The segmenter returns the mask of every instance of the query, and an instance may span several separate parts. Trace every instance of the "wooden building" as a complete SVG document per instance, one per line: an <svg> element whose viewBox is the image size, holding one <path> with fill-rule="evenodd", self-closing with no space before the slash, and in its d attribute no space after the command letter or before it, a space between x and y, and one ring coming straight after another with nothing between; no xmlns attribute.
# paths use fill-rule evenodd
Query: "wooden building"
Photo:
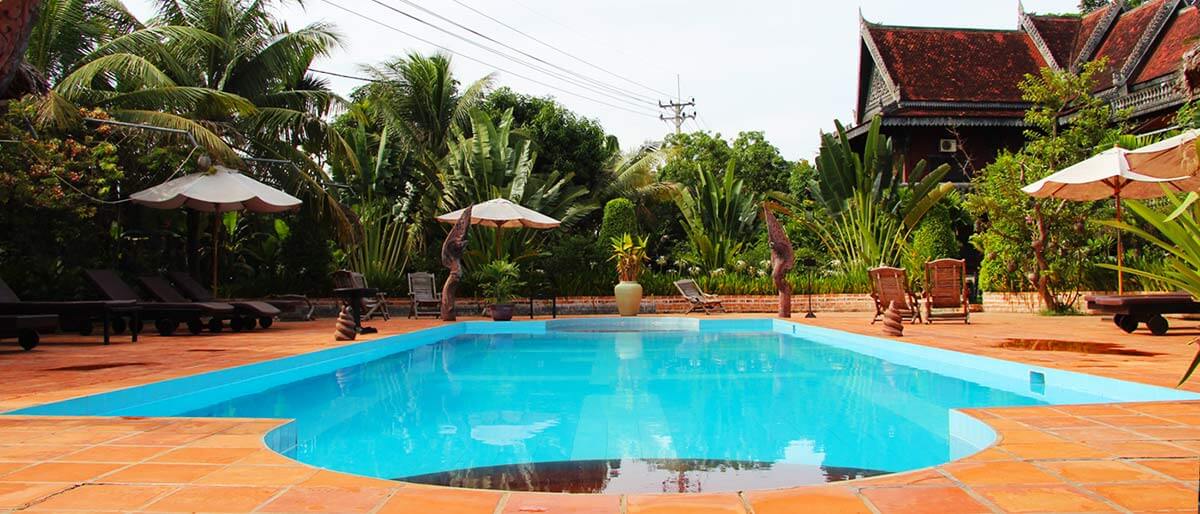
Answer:
<svg viewBox="0 0 1200 514"><path fill-rule="evenodd" d="M1019 6L1019 27L1013 30L989 30L887 26L862 20L858 100L852 139L862 140L873 117L881 114L884 133L893 137L898 151L906 156L905 171L923 159L934 165L949 163L954 168L949 178L955 182L967 181L971 172L990 163L1001 149L1017 150L1023 141L1023 115L1028 106L1017 86L1027 74L1037 74L1042 67L1076 71L1086 62L1107 58L1108 65L1099 77L1096 93L1119 109L1129 109L1135 133L1143 133L1168 126L1185 98L1178 85L1183 54L1195 47L1200 36L1200 15L1191 0L1151 0L1134 9L1117 0L1110 5L1083 16L1051 16L1028 14Z"/></svg>

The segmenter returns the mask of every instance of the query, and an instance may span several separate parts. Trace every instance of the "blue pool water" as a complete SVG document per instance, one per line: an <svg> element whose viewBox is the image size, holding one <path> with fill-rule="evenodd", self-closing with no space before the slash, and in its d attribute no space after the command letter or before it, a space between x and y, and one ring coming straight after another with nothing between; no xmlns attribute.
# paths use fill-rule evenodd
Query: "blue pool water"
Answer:
<svg viewBox="0 0 1200 514"><path fill-rule="evenodd" d="M163 401L156 390L105 399L103 395L29 413L106 413L195 416L293 418L294 444L286 454L314 466L376 477L476 487L592 492L717 491L817 483L915 469L938 464L987 444L952 432L957 408L1113 401L1117 381L1095 378L1095 388L1070 386L1081 374L1038 376L986 369L999 361L922 348L896 353L893 359L879 353L910 347L832 331L798 331L766 322L754 330L640 330L538 330L512 334L463 333L321 370L313 370L275 385L220 395L192 393L179 401ZM942 370L922 363L930 359L967 359L967 366ZM1158 388L1129 384L1132 394L1152 400Z"/></svg>

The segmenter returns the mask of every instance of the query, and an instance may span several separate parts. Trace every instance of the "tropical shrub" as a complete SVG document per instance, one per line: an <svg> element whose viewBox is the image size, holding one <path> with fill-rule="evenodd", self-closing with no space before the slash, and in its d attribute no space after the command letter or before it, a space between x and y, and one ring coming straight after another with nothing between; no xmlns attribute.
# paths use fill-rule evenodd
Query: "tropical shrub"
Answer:
<svg viewBox="0 0 1200 514"><path fill-rule="evenodd" d="M881 134L881 120L877 116L870 125L862 153L854 150L844 127L838 122L836 133L822 135L822 143L816 163L816 178L810 182L810 192L818 207L809 222L833 257L849 274L859 274L872 267L899 264L912 233L926 213L954 188L950 183L940 183L950 169L947 164L927 173L925 161L921 161L909 174L907 183L899 172L891 138Z"/></svg>
<svg viewBox="0 0 1200 514"><path fill-rule="evenodd" d="M745 190L743 182L735 177L733 163L727 166L723 175L718 176L711 170L702 168L697 175L695 185L681 189L675 199L676 204L683 219L683 227L691 250L702 268L710 271L725 267L731 260L755 234L758 223L757 210L761 202L761 196Z"/></svg>
<svg viewBox="0 0 1200 514"><path fill-rule="evenodd" d="M405 233L403 224L394 218L389 211L378 206L365 206L359 209L359 216L362 229L362 238L347 254L347 265L350 269L361 273L371 286L386 291L398 291L404 282L402 276L408 263L405 251Z"/></svg>
<svg viewBox="0 0 1200 514"><path fill-rule="evenodd" d="M1143 278L1164 283L1175 289L1185 291L1195 298L1200 298L1200 202L1200 194L1192 192L1184 197L1169 193L1170 207L1174 209L1168 215L1149 207L1144 202L1130 201L1126 204L1129 212L1150 226L1152 230L1145 230L1129 222L1105 221L1100 223L1132 234L1167 253L1164 268L1139 268L1128 266L1122 268L1109 264L1099 265L1113 270L1120 269ZM1180 381L1180 386L1189 379L1200 365L1199 351Z"/></svg>
<svg viewBox="0 0 1200 514"><path fill-rule="evenodd" d="M1024 119L1032 128L1026 132L1027 143L1018 153L1004 153L972 178L973 188L965 203L979 223L971 242L984 256L980 285L985 290L1030 290L1038 292L1043 303L1051 311L1067 310L1094 276L1093 255L1111 255L1113 246L1111 236L1100 231L1087 220L1111 217L1111 202L1073 202L1051 199L1035 199L1021 191L1022 187L1092 155L1101 141L1115 141L1121 127L1112 125L1114 114L1106 101L1090 95L1104 62L1088 63L1079 74L1045 69L1037 76L1027 76L1021 85L1024 98L1033 104ZM1061 125L1058 121L1067 112L1072 113L1069 124Z"/></svg>
<svg viewBox="0 0 1200 514"><path fill-rule="evenodd" d="M642 270L642 266L648 259L646 250L647 242L646 237L636 238L625 232L621 237L614 237L610 239L612 255L609 260L615 262L617 273L621 281L636 282Z"/></svg>
<svg viewBox="0 0 1200 514"><path fill-rule="evenodd" d="M482 267L477 274L477 279L480 291L483 296L492 300L495 305L510 304L518 291L524 285L520 278L520 270L515 263L502 259L493 261Z"/></svg>
<svg viewBox="0 0 1200 514"><path fill-rule="evenodd" d="M632 202L624 198L616 198L605 204L604 213L598 238L601 244L611 244L611 239L618 238L625 234L635 235L639 233L636 213Z"/></svg>

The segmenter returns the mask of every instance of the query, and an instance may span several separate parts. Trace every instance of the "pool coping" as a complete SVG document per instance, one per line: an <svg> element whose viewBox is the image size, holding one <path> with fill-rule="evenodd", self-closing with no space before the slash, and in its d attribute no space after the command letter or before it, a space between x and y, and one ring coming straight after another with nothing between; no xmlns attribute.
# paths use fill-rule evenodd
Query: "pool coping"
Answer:
<svg viewBox="0 0 1200 514"><path fill-rule="evenodd" d="M747 512L762 514L774 511L772 505L799 502L826 502L845 506L870 505L877 511L889 511L886 495L872 499L878 489L913 488L913 495L934 494L948 496L996 511L1008 511L1013 498L995 487L1015 487L1023 482L1017 477L1008 477L1009 485L979 484L978 467L1006 470L1036 471L1062 479L1063 484L1022 484L1043 492L1050 491L1115 510L1132 510L1121 503L1129 498L1111 498L1101 486L1069 480L1050 469L1070 459L1119 463L1163 480L1147 481L1139 487L1155 487L1196 492L1192 481L1174 477L1141 463L1178 460L1193 462L1200 453L1200 445L1191 439L1176 440L1138 431L1137 426L1200 431L1200 401L976 409L962 411L994 429L999 436L990 448L969 457L921 470L831 484L724 494L666 495L664 499L644 499L663 495L620 495L617 512L636 512L650 505L739 504ZM532 495L540 501L579 503L571 497L610 497L614 495L575 495L555 493L507 493L400 483L325 470L289 460L290 465L319 471L325 482L310 479L291 485L268 503L283 502L294 488L330 487L326 482L338 482L349 488L383 488L391 491L380 505L416 505L423 501L486 503L493 499L492 508L479 508L479 512L500 512ZM182 423L177 429L211 425L218 428L227 419L191 418L34 417L6 415L0 418L0 436L21 426L35 427L48 420L61 420L82 428L97 420L116 426L155 422L163 425L137 433L172 432L171 425ZM1137 441L1124 449L1086 439L1083 429L1089 426L1124 433L1127 438L1110 441ZM169 453L182 448L214 448L234 436L225 429L216 430L195 441L176 445ZM275 428L267 428L266 420L245 421L260 429L257 449L265 449L264 437ZM75 486L111 486L125 484L102 475ZM144 505L148 508L178 495L182 491L170 491ZM0 469L0 486L10 474ZM273 420L269 423L287 424L288 420ZM1126 425L1132 416L1139 423ZM340 475L340 479L329 478L327 474Z"/></svg>

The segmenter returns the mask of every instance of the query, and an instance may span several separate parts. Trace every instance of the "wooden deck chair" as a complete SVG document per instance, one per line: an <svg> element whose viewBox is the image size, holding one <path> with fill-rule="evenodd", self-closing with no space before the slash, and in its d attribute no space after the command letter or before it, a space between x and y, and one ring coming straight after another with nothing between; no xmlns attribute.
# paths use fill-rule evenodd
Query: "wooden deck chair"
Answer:
<svg viewBox="0 0 1200 514"><path fill-rule="evenodd" d="M368 287L365 277L360 273L347 270L334 271L333 277L335 289L354 291L361 293L348 295L345 301L358 303L357 307L363 320L370 320L379 315L386 321L390 319L387 303L387 293Z"/></svg>
<svg viewBox="0 0 1200 514"><path fill-rule="evenodd" d="M946 258L927 262L925 266L925 289L923 293L923 299L926 323L931 323L936 319L961 320L965 323L969 323L969 294L966 282L966 268L964 260ZM932 309L953 309L947 312L934 313Z"/></svg>
<svg viewBox="0 0 1200 514"><path fill-rule="evenodd" d="M423 315L440 316L441 300L441 294L437 291L435 274L426 272L407 273L409 295L411 300L409 318L419 318Z"/></svg>
<svg viewBox="0 0 1200 514"><path fill-rule="evenodd" d="M914 323L920 321L921 317L917 297L910 290L906 270L892 267L878 267L868 271L871 284L871 296L875 304L876 312L871 324L880 320L890 304L894 304L902 316Z"/></svg>
<svg viewBox="0 0 1200 514"><path fill-rule="evenodd" d="M718 296L705 293L701 290L695 281L690 279L684 279L674 282L674 284L682 296L683 296L690 302L690 308L687 313L702 311L707 315L711 312L718 309L723 313L727 312Z"/></svg>

